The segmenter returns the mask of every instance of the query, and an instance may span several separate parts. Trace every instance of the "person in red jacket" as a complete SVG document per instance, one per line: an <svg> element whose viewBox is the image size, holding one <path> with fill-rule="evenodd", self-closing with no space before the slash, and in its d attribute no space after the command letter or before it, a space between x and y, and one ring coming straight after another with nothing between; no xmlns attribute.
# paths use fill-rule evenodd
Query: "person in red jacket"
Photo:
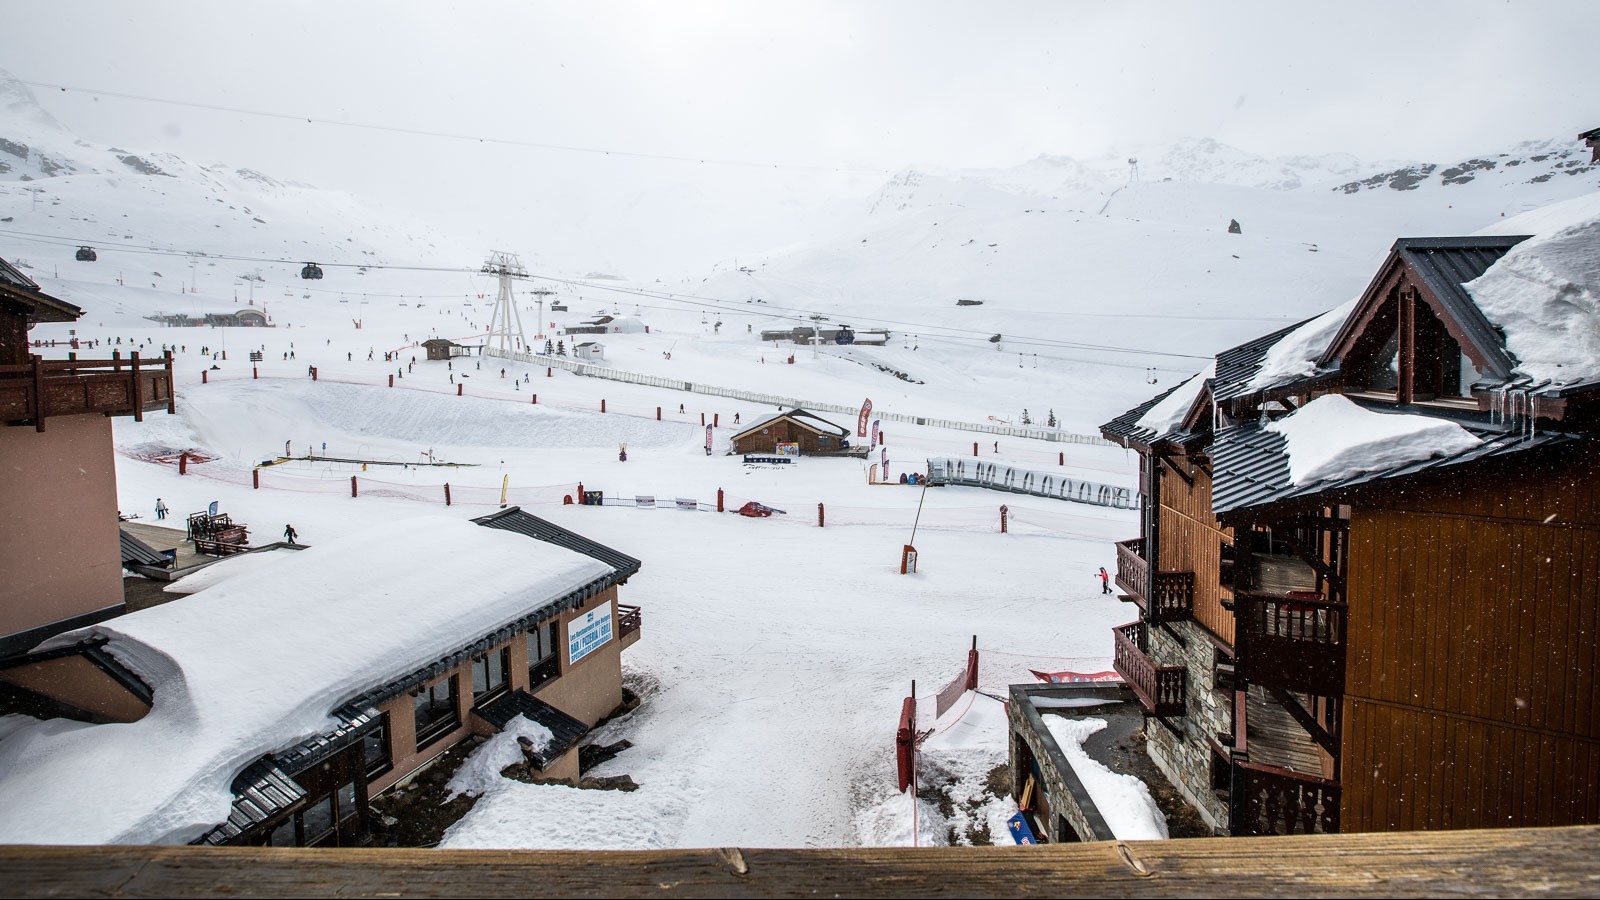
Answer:
<svg viewBox="0 0 1600 900"><path fill-rule="evenodd" d="M1102 581L1102 594L1108 594L1112 593L1110 586L1110 576L1106 568L1102 566L1099 570L1099 575Z"/></svg>

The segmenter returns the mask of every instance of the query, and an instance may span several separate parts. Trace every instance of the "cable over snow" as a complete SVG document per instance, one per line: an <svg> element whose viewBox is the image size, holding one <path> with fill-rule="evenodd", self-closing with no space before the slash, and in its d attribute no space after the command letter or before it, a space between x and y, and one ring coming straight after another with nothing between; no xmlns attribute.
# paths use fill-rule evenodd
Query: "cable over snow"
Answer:
<svg viewBox="0 0 1600 900"><path fill-rule="evenodd" d="M1292 414L1266 426L1266 430L1282 434L1286 440L1291 482L1298 485L1337 480L1425 459L1462 452L1482 442L1455 422L1412 414L1373 413L1341 395L1329 394L1315 399Z"/></svg>
<svg viewBox="0 0 1600 900"><path fill-rule="evenodd" d="M1209 365L1147 411L1135 424L1135 428L1152 430L1157 438L1165 435L1181 424L1183 419L1209 381L1215 377L1216 363L1214 359Z"/></svg>

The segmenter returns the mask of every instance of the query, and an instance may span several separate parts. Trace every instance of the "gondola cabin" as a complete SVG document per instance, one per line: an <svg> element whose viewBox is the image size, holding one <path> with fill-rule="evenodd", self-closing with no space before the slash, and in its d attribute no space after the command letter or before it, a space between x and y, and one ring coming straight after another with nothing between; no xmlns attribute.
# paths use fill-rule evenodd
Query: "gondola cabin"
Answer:
<svg viewBox="0 0 1600 900"><path fill-rule="evenodd" d="M97 253L92 247L86 246L81 246L76 250L75 259L78 261L85 261L92 262L97 261Z"/></svg>
<svg viewBox="0 0 1600 900"><path fill-rule="evenodd" d="M306 263L303 267L301 273L301 278L305 280L319 280L323 278L323 272L319 265L312 263Z"/></svg>
<svg viewBox="0 0 1600 900"><path fill-rule="evenodd" d="M845 325L840 328L835 337L835 343L838 345L849 345L855 343L856 337L854 332L849 326Z"/></svg>

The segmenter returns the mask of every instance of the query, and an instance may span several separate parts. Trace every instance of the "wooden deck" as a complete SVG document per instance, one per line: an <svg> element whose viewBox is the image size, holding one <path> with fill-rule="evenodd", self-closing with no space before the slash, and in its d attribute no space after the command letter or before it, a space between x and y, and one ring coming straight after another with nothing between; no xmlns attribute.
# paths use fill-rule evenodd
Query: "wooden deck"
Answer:
<svg viewBox="0 0 1600 900"><path fill-rule="evenodd" d="M1119 841L1026 847L825 849L712 849L653 851L478 851L157 847L0 847L0 863L9 896L199 897L221 895L383 897L815 897L1015 897L1029 895L1123 897L1225 896L1230 897L1410 897L1414 896L1591 897L1600 892L1600 869L1592 863L1600 826L1257 838L1215 838L1132 843Z"/></svg>
<svg viewBox="0 0 1600 900"><path fill-rule="evenodd" d="M1298 722L1259 686L1252 685L1249 691L1246 711L1248 755L1251 762L1274 766L1310 776L1323 777L1324 773L1322 758L1317 746Z"/></svg>

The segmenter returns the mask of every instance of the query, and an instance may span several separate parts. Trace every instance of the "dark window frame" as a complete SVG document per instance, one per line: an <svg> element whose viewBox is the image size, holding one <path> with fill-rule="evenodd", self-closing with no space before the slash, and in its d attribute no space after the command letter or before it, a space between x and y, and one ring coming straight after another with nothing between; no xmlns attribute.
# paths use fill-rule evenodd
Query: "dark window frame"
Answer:
<svg viewBox="0 0 1600 900"><path fill-rule="evenodd" d="M511 662L510 664L510 646L504 646L473 659L471 666L471 677L474 706L479 706L508 692L510 687ZM480 665L482 665L484 688L479 690L479 679ZM498 668L498 682L490 683Z"/></svg>
<svg viewBox="0 0 1600 900"><path fill-rule="evenodd" d="M416 726L416 746L419 751L434 744L459 727L461 723L460 704L459 675L454 673L427 687L413 692L413 709ZM424 720L421 714L425 709L434 711L434 715ZM440 699L439 690L443 686L446 690L448 699Z"/></svg>
<svg viewBox="0 0 1600 900"><path fill-rule="evenodd" d="M560 676L561 657L559 635L559 616L538 624L526 633L526 639L528 643L529 670L529 687L532 691Z"/></svg>
<svg viewBox="0 0 1600 900"><path fill-rule="evenodd" d="M363 766L366 777L369 782L383 775L393 768L394 751L392 741L392 733L388 711L380 715L379 723L363 737ZM369 751L377 743L382 744L383 754L381 759L373 759Z"/></svg>

